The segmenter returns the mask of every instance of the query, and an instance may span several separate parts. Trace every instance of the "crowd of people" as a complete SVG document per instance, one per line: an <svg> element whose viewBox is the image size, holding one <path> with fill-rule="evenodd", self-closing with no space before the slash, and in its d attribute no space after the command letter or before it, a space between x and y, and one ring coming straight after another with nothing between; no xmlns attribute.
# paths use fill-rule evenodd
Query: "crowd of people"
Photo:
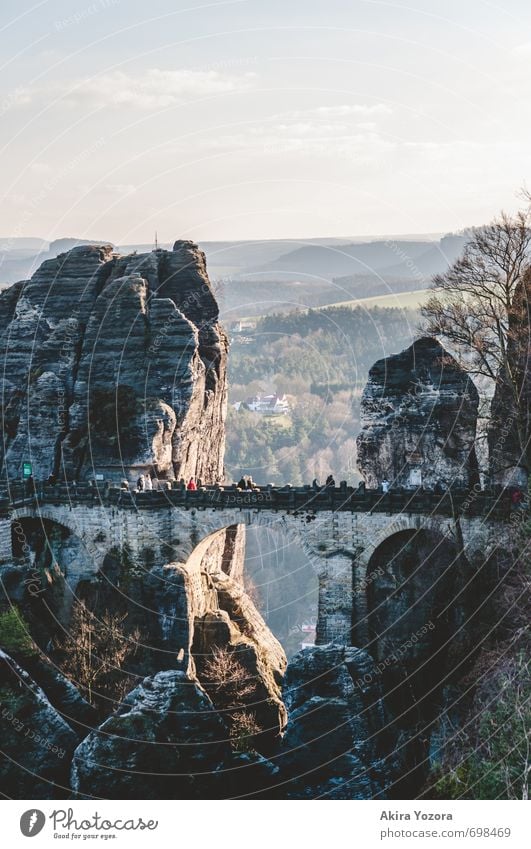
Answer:
<svg viewBox="0 0 531 849"><path fill-rule="evenodd" d="M527 509L527 493L518 485L500 486L494 488L487 486L486 490L496 497L501 496L510 500L512 510ZM139 474L134 491L140 493L171 488L172 484L169 480L152 477L150 472ZM314 492L324 492L334 490L336 486L336 481L330 473L322 485L316 477L312 482L311 487ZM236 485L237 489L243 491L256 491L260 489L259 485L254 482L252 476L244 473ZM192 476L186 481L182 478L179 485L188 491L196 491L204 487L201 481ZM439 481L433 486L432 491L441 497L448 493L452 495L457 493L459 488L450 487ZM385 496L393 492L402 491L401 487L392 487L390 481L384 478L380 483L376 491ZM32 474L25 482L25 494L29 496L36 492L36 483ZM367 490L365 482L361 481L355 491L357 495L364 495ZM44 483L49 486L55 486L58 482L56 476L51 474ZM119 487L124 491L130 491L130 483L124 479ZM75 490L77 485L75 481L69 481L68 485ZM96 487L96 481L88 481L89 486ZM111 483L107 481L103 488L108 488ZM350 486L349 491L354 491Z"/></svg>
<svg viewBox="0 0 531 849"><path fill-rule="evenodd" d="M153 479L150 474L141 474L137 480L136 489L137 492L142 492L151 491L155 489L162 489L169 488L171 485L170 481L158 479L158 478ZM186 491L196 491L198 488L198 484L193 476L191 476L186 484ZM123 488L128 488L128 486L123 486ZM123 483L128 484L125 480Z"/></svg>

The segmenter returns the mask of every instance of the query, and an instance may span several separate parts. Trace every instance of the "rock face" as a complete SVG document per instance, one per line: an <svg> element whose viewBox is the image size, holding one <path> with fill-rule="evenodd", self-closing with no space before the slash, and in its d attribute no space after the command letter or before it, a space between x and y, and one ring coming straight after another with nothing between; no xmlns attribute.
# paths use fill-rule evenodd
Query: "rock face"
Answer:
<svg viewBox="0 0 531 849"><path fill-rule="evenodd" d="M168 670L146 679L130 693L119 712L86 738L76 750L72 765L72 789L80 796L120 799L125 798L152 799L220 799L259 791L274 781L275 767L258 756L242 756L233 752L228 737L228 729L204 692L180 670Z"/></svg>
<svg viewBox="0 0 531 849"><path fill-rule="evenodd" d="M397 775L398 759L393 753L392 740L386 730L385 713L381 697L381 685L370 655L358 648L333 645L306 649L294 657L289 665L284 688L284 699L288 709L289 721L276 762L284 779L291 781L286 789L287 798L369 799L386 797L386 787Z"/></svg>
<svg viewBox="0 0 531 849"><path fill-rule="evenodd" d="M192 680L204 681L206 664L212 659L214 651L220 649L230 653L244 670L250 686L245 699L261 728L272 739L277 738L286 723L286 713L281 696L281 686L287 663L283 648L267 627L262 617L245 591L242 581L245 552L245 525L235 525L218 531L199 543L187 561L149 564L135 563L119 550L106 556L100 574L71 587L73 595L81 600L99 617L110 610L124 617L126 631L130 633L138 629L142 635L142 648L131 662L131 672L143 676L174 668L177 660ZM31 623L40 628L39 644L46 646L57 625L55 619L47 625L52 631L41 628L42 607L68 613L67 606L58 598L60 587L58 582L56 596L43 591L37 600L45 603L37 608L33 604ZM28 601L23 584L14 580L12 567L4 567L5 579L10 581L11 593L17 593L19 603Z"/></svg>
<svg viewBox="0 0 531 849"><path fill-rule="evenodd" d="M51 704L44 692L12 658L0 650L0 722L2 737L2 755L0 759L0 787L10 798L66 798L69 794L69 766L73 752L79 741L73 730Z"/></svg>
<svg viewBox="0 0 531 849"><path fill-rule="evenodd" d="M161 568L155 567L146 580L146 606L156 614L153 620L156 641L165 649L168 658L182 657L187 673L203 681L205 664L211 658L214 648L226 650L242 665L253 687L247 699L260 727L273 738L285 727L286 713L281 696L281 686L287 663L283 648L270 631L243 587L241 580L244 558L245 527L238 525L215 533L199 544L186 564L171 563Z"/></svg>
<svg viewBox="0 0 531 849"><path fill-rule="evenodd" d="M426 337L418 340L401 353L378 361L370 370L368 382L363 394L361 406L362 430L357 440L359 469L369 487L375 488L386 478L393 487L414 487L422 485L429 489L439 482L446 485L470 486L478 480L477 460L474 446L479 398L477 390L470 378L435 339Z"/></svg>
<svg viewBox="0 0 531 849"><path fill-rule="evenodd" d="M199 799L245 797L308 799L319 798L350 799L385 798L386 788L396 774L398 761L385 728L385 716L374 666L369 656L360 649L331 646L311 649L296 656L290 665L284 695L291 715L286 735L269 760L251 752L240 753L231 748L226 725L202 689L181 670L167 670L147 679L128 695L121 709L80 744L73 757L71 783L76 795L109 798Z"/></svg>
<svg viewBox="0 0 531 849"><path fill-rule="evenodd" d="M209 282L203 253L191 242L176 242L173 251L158 250L143 255L117 256L110 245L84 245L43 263L31 280L16 284L0 295L0 345L3 379L1 399L4 427L4 474L19 479L23 460L31 460L35 479L42 479L52 473L72 479L93 478L97 473L111 479L136 479L139 473L148 471L166 479L194 476L207 483L222 479L225 436L227 338L218 321L218 308Z"/></svg>

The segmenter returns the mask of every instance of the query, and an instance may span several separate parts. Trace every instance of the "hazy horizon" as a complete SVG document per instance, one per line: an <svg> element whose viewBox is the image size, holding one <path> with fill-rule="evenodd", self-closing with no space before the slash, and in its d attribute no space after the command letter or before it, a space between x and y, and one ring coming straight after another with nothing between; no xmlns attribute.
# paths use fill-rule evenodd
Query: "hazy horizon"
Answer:
<svg viewBox="0 0 531 849"><path fill-rule="evenodd" d="M447 235L454 235L458 231L447 231L436 233L381 233L362 235L358 234L350 235L337 234L333 235L314 234L306 236L296 235L288 235L277 237L270 237L207 239L197 239L190 235L186 238L196 242L224 242L239 243L268 241L305 242L328 240L350 243L396 239L401 241L410 240L428 241L440 239ZM8 234L0 237L0 250L4 249L4 243L12 243L18 240L23 241L40 241L47 244L57 241L69 240L76 241L93 241L121 246L118 241L107 236L101 239L87 236L78 236L65 234L49 239L33 234L26 236L15 236ZM151 238L141 238L129 244L145 245L154 244L154 233ZM173 244L179 237L162 240L158 239L159 246Z"/></svg>

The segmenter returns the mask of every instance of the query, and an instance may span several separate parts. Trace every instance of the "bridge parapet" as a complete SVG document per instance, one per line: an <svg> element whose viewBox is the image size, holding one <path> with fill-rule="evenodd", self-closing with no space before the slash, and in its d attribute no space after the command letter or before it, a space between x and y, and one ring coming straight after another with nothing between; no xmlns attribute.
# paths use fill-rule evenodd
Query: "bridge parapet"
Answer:
<svg viewBox="0 0 531 849"><path fill-rule="evenodd" d="M258 487L253 490L241 490L234 486L205 487L195 491L189 491L180 487L144 492L131 491L114 487L82 484L48 485L36 483L29 489L28 485L14 484L0 498L0 512L31 503L52 504L97 504L144 511L168 508L225 510L232 509L274 510L289 513L304 511L310 515L322 512L379 513L397 514L404 513L453 517L458 516L481 516L493 521L507 519L511 510L511 501L508 492L500 488L496 491L456 489L439 493L432 490L412 490L398 489L383 493L377 490L359 491L349 487L324 488L316 491L308 487Z"/></svg>

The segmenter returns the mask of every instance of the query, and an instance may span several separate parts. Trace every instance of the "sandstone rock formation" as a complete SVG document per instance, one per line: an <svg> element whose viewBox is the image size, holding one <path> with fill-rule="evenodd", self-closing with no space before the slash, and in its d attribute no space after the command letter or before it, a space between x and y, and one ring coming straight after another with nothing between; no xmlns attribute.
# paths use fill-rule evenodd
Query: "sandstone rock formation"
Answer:
<svg viewBox="0 0 531 849"><path fill-rule="evenodd" d="M422 485L429 488L437 484L470 486L479 479L474 445L479 397L473 381L434 338L423 337L399 354L380 360L371 368L361 404L362 430L357 440L359 469L369 487L375 488L386 478L393 487L414 487Z"/></svg>
<svg viewBox="0 0 531 849"><path fill-rule="evenodd" d="M283 778L291 780L285 791L288 798L367 799L386 796L386 787L397 775L398 757L393 754L392 740L387 732L380 680L370 655L355 647L337 646L333 644L305 650L294 657L289 665L285 681L284 696L289 718L288 725L276 762Z"/></svg>
<svg viewBox="0 0 531 849"><path fill-rule="evenodd" d="M244 560L245 527L238 525L215 533L201 542L186 563L173 563L153 569L146 580L147 608L155 612L153 628L158 634L155 639L171 657L181 656L188 674L203 680L205 667L215 647L230 652L243 667L253 685L247 699L260 727L271 737L277 736L285 726L286 712L281 696L281 686L287 663L283 648L267 627L260 614L244 590L241 578Z"/></svg>
<svg viewBox="0 0 531 849"><path fill-rule="evenodd" d="M236 752L230 745L227 726L202 689L181 670L167 670L143 681L126 699L119 711L81 742L72 761L72 787L77 795L111 798L197 799L247 797L307 799L317 798L356 799L383 798L397 771L398 758L393 752L391 736L385 732L385 715L377 676L371 658L359 649L331 646L304 651L292 660L284 694L290 713L290 720L285 737L268 760L252 752Z"/></svg>
<svg viewBox="0 0 531 849"><path fill-rule="evenodd" d="M276 769L257 755L240 756L232 751L228 736L228 729L205 693L180 670L168 670L146 679L130 693L120 710L86 738L76 750L72 764L72 789L81 797L157 799L220 799L260 791L273 783Z"/></svg>
<svg viewBox="0 0 531 849"><path fill-rule="evenodd" d="M3 474L18 480L23 460L32 461L34 478L41 479L52 473L72 479L92 478L99 473L110 479L135 478L144 470L168 479L195 476L208 483L223 478L224 435L227 395L226 378L227 338L218 321L218 309L206 272L204 255L192 242L178 241L172 251L159 250L143 255L117 256L110 245L80 246L43 263L30 280L16 284L0 295L0 356L2 363L1 403L4 427Z"/></svg>
<svg viewBox="0 0 531 849"><path fill-rule="evenodd" d="M177 660L193 680L204 679L205 668L215 649L222 649L234 655L253 685L246 698L262 730L272 738L276 738L285 725L286 713L281 697L281 686L287 663L285 652L269 629L244 588L242 578L245 554L245 526L235 525L218 531L200 542L187 560L165 563L152 550L144 549L145 560L132 558L127 548L111 550L104 559L101 569L96 575L90 562L83 567L83 551L66 529L48 522L27 519L20 522L29 547L28 555L0 567L0 575L8 601L17 605L29 626L32 637L43 650L48 650L52 640L63 641L65 632L70 634L73 599L78 599L99 618L109 611L124 618L126 633L140 632L142 647L127 666L132 674L143 676L174 668ZM172 547L169 542L166 548L171 558Z"/></svg>
<svg viewBox="0 0 531 849"><path fill-rule="evenodd" d="M54 708L45 693L13 659L0 650L0 722L2 741L2 756L0 760L0 787L12 798L37 798L41 799L66 798L69 794L69 766L73 752L80 740L74 731Z"/></svg>

